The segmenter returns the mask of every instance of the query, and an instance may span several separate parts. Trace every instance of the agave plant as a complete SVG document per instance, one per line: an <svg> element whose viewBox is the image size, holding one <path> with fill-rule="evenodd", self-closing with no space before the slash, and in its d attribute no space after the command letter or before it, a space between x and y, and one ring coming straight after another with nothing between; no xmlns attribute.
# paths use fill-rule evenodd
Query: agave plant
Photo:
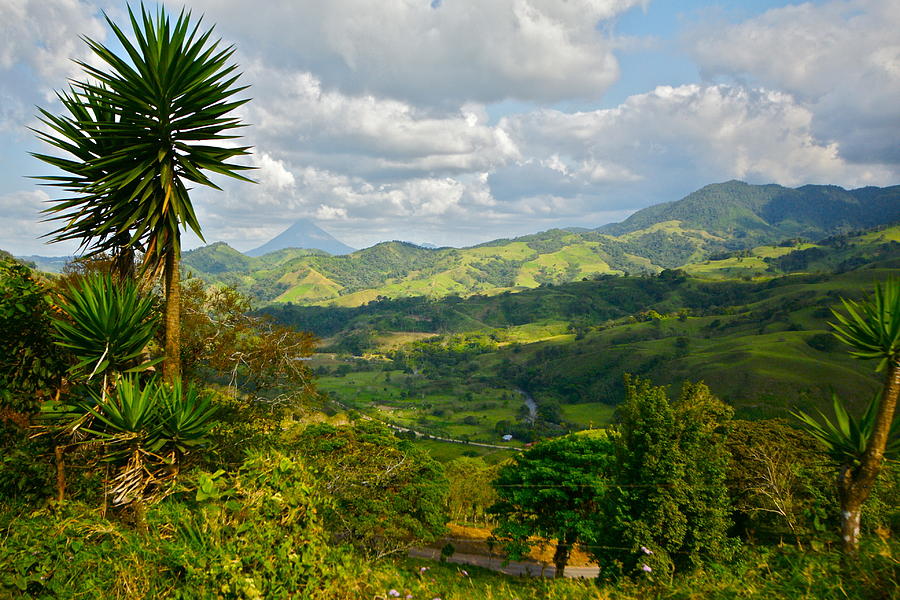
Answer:
<svg viewBox="0 0 900 600"><path fill-rule="evenodd" d="M213 405L211 394L202 392L192 385L183 386L180 379L176 379L171 385L161 387L160 400L160 433L166 444L182 455L200 448L207 444L210 431L218 412L217 407Z"/></svg>
<svg viewBox="0 0 900 600"><path fill-rule="evenodd" d="M824 426L803 413L796 414L806 425L811 434L823 441L832 456L839 459L842 464L838 481L838 492L842 513L841 534L845 552L853 554L858 548L862 504L867 500L885 459L896 455L898 427L894 420L897 401L900 396L900 280L892 279L881 285L876 285L874 298L861 302L843 300L844 313L832 310L837 322L831 324L835 336L852 348L849 354L861 359L878 359L876 371L885 373L881 395L870 403L862 419L858 422L850 417L839 403L835 402L836 424L824 418Z"/></svg>
<svg viewBox="0 0 900 600"><path fill-rule="evenodd" d="M117 282L108 274L87 276L62 294L59 305L64 314L53 318L57 344L67 348L75 355L78 361L72 368L73 373L87 374L88 379L99 373L143 371L161 360L144 361L140 360L146 347L153 338L159 325L159 320L153 298L141 295L133 282L128 280Z"/></svg>
<svg viewBox="0 0 900 600"><path fill-rule="evenodd" d="M877 393L869 403L862 417L858 420L850 415L837 396L833 394L833 409L835 417L834 423L820 411L817 419L800 410L791 414L802 422L808 432L827 448L828 454L837 464L847 464L858 465L875 428L875 419L879 398ZM885 460L896 460L900 455L900 421L895 421L892 425L884 454Z"/></svg>
<svg viewBox="0 0 900 600"><path fill-rule="evenodd" d="M122 378L111 394L93 393L92 402L79 405L84 413L93 417L93 422L82 429L106 445L105 460L120 466L118 472L111 483L110 491L114 504L143 503L166 483L174 479L186 454L205 445L216 415L216 408L212 405L210 396L201 393L192 386L183 387L179 379L172 386L153 378L142 386L135 376Z"/></svg>
<svg viewBox="0 0 900 600"><path fill-rule="evenodd" d="M830 324L834 330L833 335L854 349L849 352L852 356L862 359L880 359L875 370L880 373L886 369L896 368L900 358L900 280L889 280L884 286L875 285L874 300L865 302L857 302L841 299L846 315L837 311L831 311L838 322Z"/></svg>
<svg viewBox="0 0 900 600"><path fill-rule="evenodd" d="M193 24L190 12L183 11L173 22L162 7L154 14L142 6L138 15L129 7L130 35L107 17L106 21L114 35L116 47L111 48L88 38L83 38L94 56L92 62L75 61L83 68L87 80L71 82L70 92L58 94L65 113L59 117L43 109L39 118L47 129L35 133L45 142L65 155L33 154L64 173L41 178L49 185L66 190L72 196L53 200L54 205L44 211L63 224L52 233L54 241L77 239L91 255L108 251L118 254L138 243L144 251L144 273L163 274L166 303L166 359L163 368L170 381L180 375L179 272L181 228L189 228L203 238L189 193L191 183L219 189L209 176L214 173L249 182L241 173L251 167L231 161L249 154L249 148L232 144L236 129L244 125L231 113L248 100L232 98L246 88L238 85L237 66L229 63L234 47L221 47L210 29L202 32L199 20Z"/></svg>

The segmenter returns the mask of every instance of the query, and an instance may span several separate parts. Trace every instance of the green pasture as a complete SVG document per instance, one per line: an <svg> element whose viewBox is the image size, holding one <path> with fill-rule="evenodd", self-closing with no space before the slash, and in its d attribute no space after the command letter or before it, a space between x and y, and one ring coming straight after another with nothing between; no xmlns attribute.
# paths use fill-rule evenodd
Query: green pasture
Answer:
<svg viewBox="0 0 900 600"><path fill-rule="evenodd" d="M590 428L597 428L605 426L611 423L613 415L615 411L615 407L599 402L586 402L588 403L568 404L562 405L561 410L563 416L566 421L584 426Z"/></svg>
<svg viewBox="0 0 900 600"><path fill-rule="evenodd" d="M317 381L317 387L341 403L376 418L429 433L458 438L468 437L473 441L499 443L499 436L495 431L496 422L503 420L514 421L523 402L521 395L510 387L488 386L454 377L429 378L423 375L406 374L400 371L378 371L354 371L343 376L322 376Z"/></svg>

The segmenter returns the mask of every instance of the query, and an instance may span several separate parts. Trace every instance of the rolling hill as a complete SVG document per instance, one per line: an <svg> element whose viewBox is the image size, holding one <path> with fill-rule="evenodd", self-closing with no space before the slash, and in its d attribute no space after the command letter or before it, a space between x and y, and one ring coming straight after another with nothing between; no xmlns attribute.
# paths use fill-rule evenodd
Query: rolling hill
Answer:
<svg viewBox="0 0 900 600"><path fill-rule="evenodd" d="M805 186L793 189L775 185L756 186L733 181L708 186L678 201L642 209L623 222L591 230L551 230L518 238L497 240L467 248L430 249L403 242L386 242L342 256L331 256L319 251L284 249L257 258L244 256L221 243L184 253L184 267L209 283L225 283L251 295L259 304L288 302L309 305L359 306L381 297L393 298L419 296L438 298L452 295L493 294L559 284L607 274L654 273L673 268L688 267L696 274L735 276L722 264L709 266L706 261L733 259L743 264L737 270L743 276L758 276L797 269L781 269L771 261L798 250L807 251L807 260L816 258L799 238L813 241L900 220L900 186L846 190L833 186ZM733 255L765 245L772 247L757 257ZM786 239L791 246L776 245Z"/></svg>

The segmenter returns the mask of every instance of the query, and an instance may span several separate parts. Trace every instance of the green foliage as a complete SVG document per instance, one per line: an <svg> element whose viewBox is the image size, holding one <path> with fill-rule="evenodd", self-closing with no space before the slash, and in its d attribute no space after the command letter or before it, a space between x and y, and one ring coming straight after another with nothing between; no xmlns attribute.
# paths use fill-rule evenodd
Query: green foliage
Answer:
<svg viewBox="0 0 900 600"><path fill-rule="evenodd" d="M835 311L833 313L838 322L831 324L836 337L853 348L849 354L861 359L879 359L876 370L881 371L893 363L900 363L900 279L891 279L883 286L876 283L874 297L871 301L859 302L843 299L842 303L846 314Z"/></svg>
<svg viewBox="0 0 900 600"><path fill-rule="evenodd" d="M290 442L289 448L307 461L323 489L334 501L334 505L325 508L323 514L326 526L337 540L350 543L369 555L379 556L404 550L414 544L430 542L444 532L447 483L442 466L408 441L398 439L386 427L371 421L361 421L351 426L308 425Z"/></svg>
<svg viewBox="0 0 900 600"><path fill-rule="evenodd" d="M20 413L29 414L36 411L41 400L53 394L58 388L66 369L66 357L62 349L53 344L51 335L53 318L55 309L44 286L35 279L30 269L14 262L0 261L0 411L11 410Z"/></svg>
<svg viewBox="0 0 900 600"><path fill-rule="evenodd" d="M497 474L497 466L489 465L480 457L460 456L446 463L444 467L449 486L447 497L447 511L450 519L458 523L466 523L476 525L485 525L489 517L488 510L497 500L497 495L491 484Z"/></svg>
<svg viewBox="0 0 900 600"><path fill-rule="evenodd" d="M70 370L89 379L96 374L101 374L142 371L162 360L140 361L160 324L154 297L142 295L133 281L128 280L116 281L109 275L95 274L82 278L63 292L59 301L60 307L64 314L53 319L57 343L74 354L78 362Z"/></svg>
<svg viewBox="0 0 900 600"><path fill-rule="evenodd" d="M21 514L0 510L0 529L8 532L0 549L0 597L48 598L55 597L133 598L230 599L353 597L344 562L336 550L330 549L318 513L320 498L313 479L301 462L281 454L252 454L234 475L197 473L198 484L212 492L206 495L183 492L151 508L148 513L149 530L147 536L99 516L98 512L77 502Z"/></svg>
<svg viewBox="0 0 900 600"><path fill-rule="evenodd" d="M868 446L876 425L876 414L880 399L877 394L871 399L862 416L858 419L851 415L835 394L833 398L834 423L819 410L819 420L802 411L798 411L791 413L804 424L806 431L824 446L830 458L838 464L858 465L863 454ZM885 460L896 460L900 455L900 420L895 419L890 428L884 454Z"/></svg>
<svg viewBox="0 0 900 600"><path fill-rule="evenodd" d="M335 551L329 548L319 513L322 500L313 478L301 460L277 453L271 454L251 453L236 474L229 478L201 473L196 503L176 502L163 504L148 520L161 531L170 526L176 535L162 543L163 563L177 578L175 597L272 598L318 598L339 585L338 559Z"/></svg>
<svg viewBox="0 0 900 600"><path fill-rule="evenodd" d="M49 436L36 438L29 436L29 430L11 421L7 422L0 417L0 504L7 502L21 506L36 505L49 495L51 487L52 468L47 457L52 454Z"/></svg>
<svg viewBox="0 0 900 600"><path fill-rule="evenodd" d="M646 574L645 566L662 575L710 560L727 560L733 549L733 542L727 536L730 509L725 481L729 457L724 444L724 431L733 411L712 395L703 383L685 383L679 401L671 402L664 387L653 386L649 381L626 377L626 399L617 412L619 423L613 440L616 458L611 471L616 475L605 503L606 525L595 533L593 553L606 574Z"/></svg>
<svg viewBox="0 0 900 600"><path fill-rule="evenodd" d="M510 557L519 558L528 553L532 546L549 542L556 543L555 562L558 570L565 567L570 552L574 545L593 538L598 530L604 526L602 513L599 509L603 503L608 482L613 475L613 445L605 435L571 435L540 442L501 467L493 484L499 500L490 510L499 521L492 534L501 540Z"/></svg>

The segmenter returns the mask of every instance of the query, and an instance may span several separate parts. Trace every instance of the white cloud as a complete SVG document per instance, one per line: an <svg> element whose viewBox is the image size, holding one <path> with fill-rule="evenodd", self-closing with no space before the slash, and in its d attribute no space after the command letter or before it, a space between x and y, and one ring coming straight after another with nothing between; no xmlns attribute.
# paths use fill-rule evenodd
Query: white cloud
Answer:
<svg viewBox="0 0 900 600"><path fill-rule="evenodd" d="M264 54L284 68L315 73L325 84L354 94L367 93L421 103L457 105L465 101L490 102L508 98L549 101L578 97L597 98L617 79L618 69L611 43L597 26L646 1L636 0L493 0L482 2L444 2L432 8L427 0L349 0L274 2L255 2L250 9L243 0L194 0L191 4L195 11L203 11L249 54Z"/></svg>
<svg viewBox="0 0 900 600"><path fill-rule="evenodd" d="M865 163L880 162L900 164L900 101L900 4L894 0L846 0L819 4L807 3L772 9L759 16L734 25L699 25L687 39L689 50L707 78L734 77L790 93L813 113L812 132L820 139L837 141L839 154L850 161Z"/></svg>
<svg viewBox="0 0 900 600"><path fill-rule="evenodd" d="M97 17L97 9L94 4L77 0L0 0L0 38L3 42L0 46L0 69L10 69L18 64L25 64L45 82L55 87L80 70L71 60L87 58L88 50L80 36L103 40L105 33L104 26Z"/></svg>
<svg viewBox="0 0 900 600"><path fill-rule="evenodd" d="M675 181L705 183L731 178L795 185L811 182L827 182L851 186L889 183L893 174L888 170L877 166L852 165L840 157L836 143L819 141L812 133L812 113L786 93L722 85L714 86L686 85L677 87L662 86L649 93L632 96L617 108L576 113L545 110L506 118L500 123L524 154L531 156L551 156L567 165L567 171L577 180L585 179L597 184L620 184L644 181L643 189L657 185L670 185Z"/></svg>
<svg viewBox="0 0 900 600"><path fill-rule="evenodd" d="M225 193L199 189L191 192L208 240L223 239L245 249L260 244L299 217L320 219L342 240L357 247L392 238L450 244L472 243L566 225L595 226L652 203L675 199L711 182L737 177L756 183L832 183L847 186L896 184L900 131L900 5L886 0L852 0L786 6L736 24L720 23L694 31L685 44L701 68L707 83L641 90L616 107L592 111L593 104L619 75L614 52L637 49L651 57L670 41L614 36L611 23L640 0L445 0L432 9L428 0L305 0L249 3L233 0L190 0L187 5L239 49L235 58L253 100L240 109L246 143L254 145L255 185L221 179ZM68 59L87 56L79 35L106 38L96 6L112 6L113 18L122 23L122 5L111 0L0 0L0 138L7 156L25 152L26 124L48 90L65 86L65 77L78 69ZM53 227L39 223L36 205L47 193L21 191L21 171L0 180L0 225L0 247L17 245L45 253L66 253L32 239ZM548 109L549 102L584 107L581 113Z"/></svg>
<svg viewBox="0 0 900 600"><path fill-rule="evenodd" d="M481 105L469 103L457 109L439 111L422 109L405 102L366 95L350 95L334 90L325 90L319 80L310 73L298 73L265 67L258 62L251 62L245 79L255 82L254 94L259 98L245 108L245 119L254 125L252 130L253 142L267 152L294 163L314 166L331 171L385 178L396 177L407 178L483 170L517 157L518 151L503 130L485 125L487 118Z"/></svg>
<svg viewBox="0 0 900 600"><path fill-rule="evenodd" d="M272 158L268 153L261 153L256 160L258 169L255 173L257 180L263 187L278 191L288 189L293 187L295 183L295 178L292 173L285 168L283 161Z"/></svg>
<svg viewBox="0 0 900 600"><path fill-rule="evenodd" d="M56 228L56 224L44 222L45 215L41 215L40 211L47 207L48 195L42 190L26 190L0 195L0 248L21 255L26 254L65 255L73 253L78 245L73 243L46 244L47 239L39 239L44 235Z"/></svg>
<svg viewBox="0 0 900 600"><path fill-rule="evenodd" d="M348 214L346 209L333 207L321 204L314 215L318 219L327 221L347 218Z"/></svg>

